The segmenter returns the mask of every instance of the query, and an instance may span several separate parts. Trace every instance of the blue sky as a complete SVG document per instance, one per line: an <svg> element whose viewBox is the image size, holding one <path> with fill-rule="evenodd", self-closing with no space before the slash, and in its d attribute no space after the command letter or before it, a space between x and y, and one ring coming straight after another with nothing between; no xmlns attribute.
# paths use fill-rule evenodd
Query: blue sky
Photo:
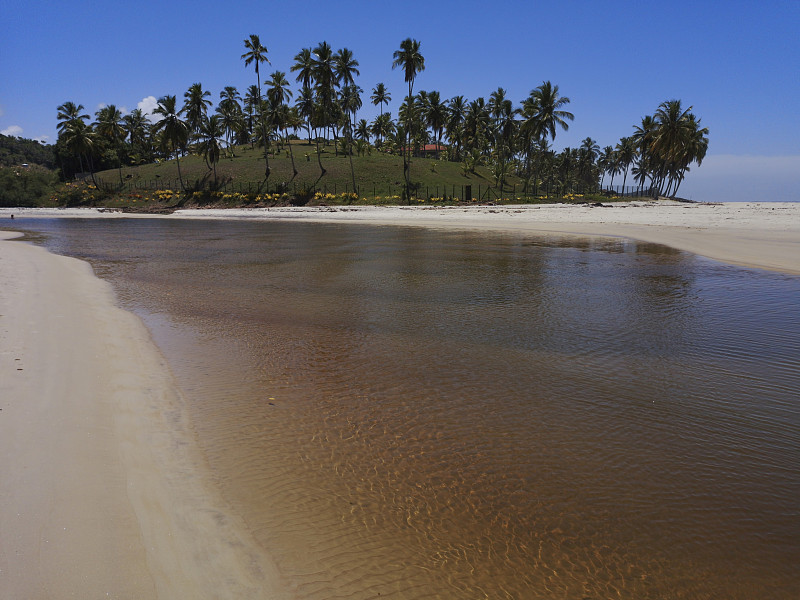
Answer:
<svg viewBox="0 0 800 600"><path fill-rule="evenodd" d="M602 146L614 144L665 100L676 98L691 106L710 131L709 155L702 167L692 169L680 191L698 200L800 200L800 17L800 0L740 2L512 1L365 2L183 1L95 2L86 0L67 2L0 0L0 132L54 142L56 135L56 107L68 100L83 104L91 115L104 103L131 109L166 94L181 96L192 83L199 82L215 96L228 84L242 91L255 81L255 72L240 60L245 37L256 32L268 49L271 63L264 72L289 71L295 53L325 40L335 49L349 47L359 62L365 106L359 117L370 119L379 111L367 99L376 82L384 82L394 97L389 110L395 115L406 88L401 70L391 70L392 54L406 36L420 40L427 69L416 78L415 90L438 90L444 99L460 94L471 100L503 87L517 105L545 79L559 85L576 117L568 132L559 132L553 147L577 146L588 135Z"/></svg>

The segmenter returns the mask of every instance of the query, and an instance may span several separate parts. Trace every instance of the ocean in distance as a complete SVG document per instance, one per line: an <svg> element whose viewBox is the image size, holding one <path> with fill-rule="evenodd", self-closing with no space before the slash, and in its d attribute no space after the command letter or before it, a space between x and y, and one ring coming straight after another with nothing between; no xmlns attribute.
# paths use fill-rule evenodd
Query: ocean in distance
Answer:
<svg viewBox="0 0 800 600"><path fill-rule="evenodd" d="M175 373L200 446L226 500L242 515L260 545L274 556L299 598L664 598L795 599L800 595L800 277L730 266L657 245L612 239L547 237L353 225L163 219L20 219L13 225L52 251L84 259L114 285L122 305L142 317Z"/></svg>

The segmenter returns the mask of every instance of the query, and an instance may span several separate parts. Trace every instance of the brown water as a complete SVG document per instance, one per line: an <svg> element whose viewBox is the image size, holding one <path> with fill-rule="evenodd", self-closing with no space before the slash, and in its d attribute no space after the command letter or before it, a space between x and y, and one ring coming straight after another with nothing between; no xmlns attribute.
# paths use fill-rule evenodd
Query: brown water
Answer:
<svg viewBox="0 0 800 600"><path fill-rule="evenodd" d="M99 275L113 280L123 304L143 317L173 368L210 467L227 500L243 516L260 544L273 555L300 598L800 598L800 278L723 265L659 246L629 242L457 233L406 228L277 223L160 220L20 221L17 226L44 233L50 249L89 259Z"/></svg>

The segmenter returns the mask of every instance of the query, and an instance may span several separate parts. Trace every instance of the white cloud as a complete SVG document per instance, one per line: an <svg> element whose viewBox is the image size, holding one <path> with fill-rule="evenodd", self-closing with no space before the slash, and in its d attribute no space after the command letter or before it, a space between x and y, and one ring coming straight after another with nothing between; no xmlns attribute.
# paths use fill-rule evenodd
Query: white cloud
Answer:
<svg viewBox="0 0 800 600"><path fill-rule="evenodd" d="M50 139L50 136L46 135L42 135L32 139L43 144L47 144L49 139Z"/></svg>
<svg viewBox="0 0 800 600"><path fill-rule="evenodd" d="M102 102L97 105L96 110L97 111L101 110L107 106L107 104Z"/></svg>
<svg viewBox="0 0 800 600"><path fill-rule="evenodd" d="M7 136L20 137L23 132L22 127L16 125L12 125L7 128L1 131L0 133Z"/></svg>
<svg viewBox="0 0 800 600"><path fill-rule="evenodd" d="M709 155L700 167L693 165L679 189L679 196L699 201L800 201L800 156Z"/></svg>
<svg viewBox="0 0 800 600"><path fill-rule="evenodd" d="M137 108L139 108L145 115L151 123L156 123L159 119L153 117L153 111L158 105L157 99L153 96L149 96L144 98L137 104Z"/></svg>

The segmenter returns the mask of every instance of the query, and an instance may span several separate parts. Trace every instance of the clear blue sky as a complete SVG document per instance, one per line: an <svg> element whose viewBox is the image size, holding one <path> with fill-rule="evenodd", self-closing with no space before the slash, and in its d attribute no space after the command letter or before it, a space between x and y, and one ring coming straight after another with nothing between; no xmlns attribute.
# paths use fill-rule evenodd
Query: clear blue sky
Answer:
<svg viewBox="0 0 800 600"><path fill-rule="evenodd" d="M392 54L407 36L420 41L427 68L418 77L414 90L439 90L444 99L460 94L471 100L503 86L517 105L544 79L558 84L576 118L567 133L559 133L554 148L573 147L589 135L602 146L614 144L663 101L676 98L691 106L711 132L707 162L688 175L681 192L700 200L749 199L753 190L763 199L800 200L800 0L740 2L529 1L325 2L211 1L68 2L0 0L0 132L54 142L56 135L56 107L68 100L83 104L91 115L104 103L132 109L146 98L174 94L180 99L191 84L200 81L215 97L225 85L234 85L242 92L255 81L254 70L242 62L243 39L256 32L269 50L265 76L277 69L288 72L296 52L325 40L335 49L349 47L359 62L365 106L359 117L371 119L378 111L367 99L376 82L384 82L393 95L393 116L406 90L401 70L391 70ZM743 171L752 168L746 179L753 187L746 197L742 194ZM763 171L770 174L758 185ZM735 174L742 182L731 185Z"/></svg>

